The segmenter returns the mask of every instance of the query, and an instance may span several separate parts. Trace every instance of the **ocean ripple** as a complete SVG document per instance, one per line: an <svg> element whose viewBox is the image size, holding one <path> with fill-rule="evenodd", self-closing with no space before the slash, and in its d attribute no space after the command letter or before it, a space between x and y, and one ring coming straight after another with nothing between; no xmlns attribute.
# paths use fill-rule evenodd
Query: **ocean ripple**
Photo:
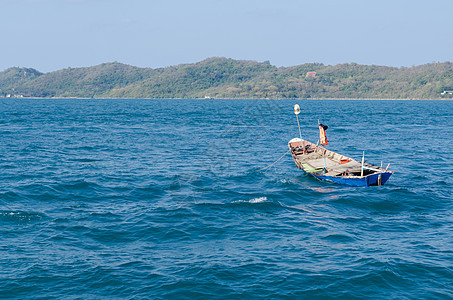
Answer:
<svg viewBox="0 0 453 300"><path fill-rule="evenodd" d="M155 298L159 299L236 298L354 299L373 298L453 298L452 281L453 275L452 162L453 150L445 141L451 140L453 103L445 101L373 101L155 100L12 99L1 103L0 192L0 298ZM390 164L395 173L386 186L363 188L349 187L319 181L299 171L289 155L268 169L262 170L287 152L287 141L299 134L291 106L303 102L302 133L309 141L317 138L317 118L329 125L329 140L331 149L359 159L365 149L368 162Z"/></svg>

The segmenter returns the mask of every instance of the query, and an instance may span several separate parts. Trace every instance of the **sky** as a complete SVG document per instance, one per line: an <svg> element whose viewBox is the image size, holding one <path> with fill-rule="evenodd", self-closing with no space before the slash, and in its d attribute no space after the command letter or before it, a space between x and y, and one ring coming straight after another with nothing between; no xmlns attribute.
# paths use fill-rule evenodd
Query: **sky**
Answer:
<svg viewBox="0 0 453 300"><path fill-rule="evenodd" d="M377 1L353 0L158 0L0 0L0 71L14 66L34 68L44 73L70 67L85 67L115 61L140 67L158 68L187 63L194 63L210 57L225 57L244 60L267 61L276 66L290 66L315 62L331 65L343 63L354 63L407 67L434 62L453 61L453 0L447 0L381 0Z"/></svg>

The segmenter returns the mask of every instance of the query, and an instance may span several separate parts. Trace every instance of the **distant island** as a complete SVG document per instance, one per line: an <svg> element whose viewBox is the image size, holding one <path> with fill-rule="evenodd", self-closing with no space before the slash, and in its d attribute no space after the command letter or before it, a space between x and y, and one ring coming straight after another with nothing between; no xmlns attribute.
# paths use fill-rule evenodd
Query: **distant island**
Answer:
<svg viewBox="0 0 453 300"><path fill-rule="evenodd" d="M312 63L289 67L276 67L267 62L260 62L214 57L195 63L154 69L136 67L115 62L90 67L65 69L47 73L42 73L34 69L14 67L0 73L0 97L85 98L190 98L213 99L220 98L257 99L423 99L453 99L453 63L449 62L427 64L419 66L398 68L394 67L370 65L362 65L354 63L331 65Z"/></svg>

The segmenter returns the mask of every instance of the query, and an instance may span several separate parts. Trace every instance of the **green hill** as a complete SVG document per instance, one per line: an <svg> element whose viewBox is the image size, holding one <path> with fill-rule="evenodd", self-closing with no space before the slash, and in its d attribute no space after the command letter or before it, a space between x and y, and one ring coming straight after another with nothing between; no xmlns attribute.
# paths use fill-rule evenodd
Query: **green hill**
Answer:
<svg viewBox="0 0 453 300"><path fill-rule="evenodd" d="M216 98L383 98L408 99L432 99L453 97L447 93L442 95L443 90L453 90L453 62L434 63L408 68L399 68L382 66L354 64L324 65L317 62L290 67L276 67L267 62L246 61L223 58L210 58L200 62L156 69L136 67L118 63L107 63L87 68L70 68L43 74L33 69L23 68L10 68L0 73L0 96L13 95L21 95L29 97L133 98L202 98L206 96ZM307 72L317 72L311 76L307 76Z"/></svg>
<svg viewBox="0 0 453 300"><path fill-rule="evenodd" d="M7 94L15 94L15 89L20 87L24 84L31 81L36 78L44 74L34 69L28 68L22 68L14 67L6 70L0 73L0 96Z"/></svg>

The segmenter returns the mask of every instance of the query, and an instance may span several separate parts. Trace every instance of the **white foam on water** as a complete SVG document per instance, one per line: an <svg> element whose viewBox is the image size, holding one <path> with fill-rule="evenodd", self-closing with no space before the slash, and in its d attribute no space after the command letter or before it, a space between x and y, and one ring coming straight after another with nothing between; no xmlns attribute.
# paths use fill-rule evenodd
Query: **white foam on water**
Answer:
<svg viewBox="0 0 453 300"><path fill-rule="evenodd" d="M259 203L264 202L268 200L267 197L263 196L265 197L252 198L254 199L249 200L249 203Z"/></svg>
<svg viewBox="0 0 453 300"><path fill-rule="evenodd" d="M259 197L251 199L247 201L248 200L241 200L233 201L233 203L260 203L264 202L268 200L267 197L263 196L264 197Z"/></svg>

